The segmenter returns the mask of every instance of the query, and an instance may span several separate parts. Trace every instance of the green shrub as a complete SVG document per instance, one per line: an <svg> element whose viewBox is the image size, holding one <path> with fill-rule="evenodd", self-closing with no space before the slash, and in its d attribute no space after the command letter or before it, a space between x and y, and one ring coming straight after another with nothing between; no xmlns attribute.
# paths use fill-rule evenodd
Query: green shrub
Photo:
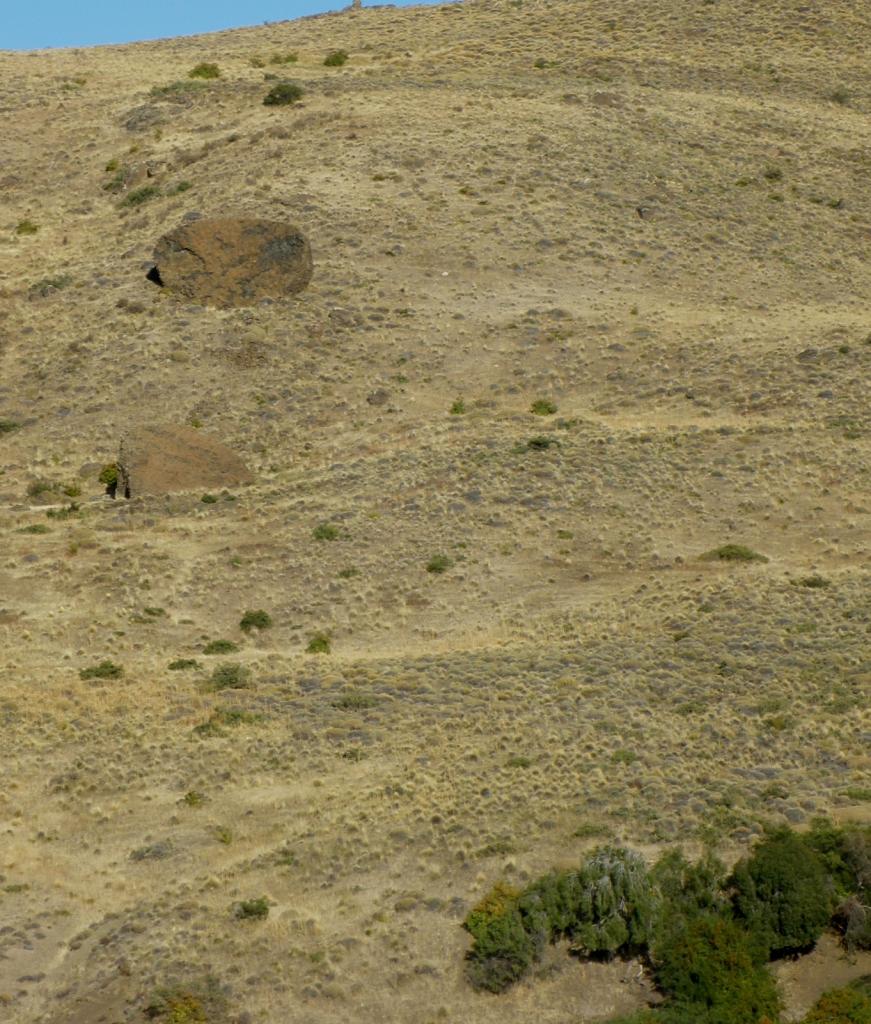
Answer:
<svg viewBox="0 0 871 1024"><path fill-rule="evenodd" d="M298 62L298 54L295 52L290 52L285 54L273 54L269 59L269 65L285 65Z"/></svg>
<svg viewBox="0 0 871 1024"><path fill-rule="evenodd" d="M500 883L471 910L463 925L474 938L474 944L466 959L466 976L475 989L501 993L523 975L536 958L536 948L532 938L526 930L517 905L518 892L505 884Z"/></svg>
<svg viewBox="0 0 871 1024"><path fill-rule="evenodd" d="M202 79L207 80L219 78L221 73L219 67L216 63L211 63L203 62L198 64L188 72L188 77L192 79Z"/></svg>
<svg viewBox="0 0 871 1024"><path fill-rule="evenodd" d="M805 839L821 859L833 882L836 907L833 922L843 934L844 944L850 954L859 949L871 949L871 826L849 825L839 828L826 819L815 819Z"/></svg>
<svg viewBox="0 0 871 1024"><path fill-rule="evenodd" d="M203 647L202 653L206 655L233 653L237 652L239 648L235 642L227 640L213 640Z"/></svg>
<svg viewBox="0 0 871 1024"><path fill-rule="evenodd" d="M687 860L680 850L672 850L663 854L650 870L650 882L659 893L662 901L661 920L666 921L677 915L690 915L703 911L721 912L725 909L727 901L723 891L726 877L725 866L710 852L694 864Z"/></svg>
<svg viewBox="0 0 871 1024"><path fill-rule="evenodd" d="M734 893L733 902L736 915L773 956L813 946L828 922L832 909L832 886L821 859L811 846L789 830L783 829L769 836L756 846L750 857L742 860L736 866L729 881Z"/></svg>
<svg viewBox="0 0 871 1024"><path fill-rule="evenodd" d="M449 409L449 415L464 415L467 411L465 403L462 398L456 398Z"/></svg>
<svg viewBox="0 0 871 1024"><path fill-rule="evenodd" d="M264 105L270 106L277 105L288 105L297 103L302 97L305 91L298 84L290 82L282 82L274 86L267 94L263 101Z"/></svg>
<svg viewBox="0 0 871 1024"><path fill-rule="evenodd" d="M145 185L128 193L121 202L121 207L133 207L138 206L160 195L160 191L155 185Z"/></svg>
<svg viewBox="0 0 871 1024"><path fill-rule="evenodd" d="M21 424L16 421L8 419L0 419L0 435L13 432L21 428Z"/></svg>
<svg viewBox="0 0 871 1024"><path fill-rule="evenodd" d="M240 622L240 629L246 633L250 633L255 628L260 631L270 628L273 624L271 616L265 610L250 610L245 612Z"/></svg>
<svg viewBox="0 0 871 1024"><path fill-rule="evenodd" d="M612 953L644 946L652 936L658 910L658 897L650 883L643 859L636 853L623 847L605 846L596 850L581 868L578 878L582 893L577 913L578 923L572 930L573 948L586 953Z"/></svg>
<svg viewBox="0 0 871 1024"><path fill-rule="evenodd" d="M317 632L310 637L306 650L308 653L319 654L326 654L331 652L331 640L329 634L322 632Z"/></svg>
<svg viewBox="0 0 871 1024"><path fill-rule="evenodd" d="M207 493L202 495L200 501L205 504L216 504L219 500L217 496L209 493Z"/></svg>
<svg viewBox="0 0 871 1024"><path fill-rule="evenodd" d="M796 585L811 589L824 589L830 586L829 580L817 574L798 579L795 583Z"/></svg>
<svg viewBox="0 0 871 1024"><path fill-rule="evenodd" d="M250 684L250 670L238 663L225 663L214 668L210 680L210 689L218 691L226 689L245 688Z"/></svg>
<svg viewBox="0 0 871 1024"><path fill-rule="evenodd" d="M725 544L700 556L702 560L713 561L717 560L721 561L754 562L769 562L768 558L743 545L735 544Z"/></svg>
<svg viewBox="0 0 871 1024"><path fill-rule="evenodd" d="M443 554L439 554L432 557L426 565L426 571L433 574L442 574L450 567L452 563L448 556Z"/></svg>
<svg viewBox="0 0 871 1024"><path fill-rule="evenodd" d="M349 58L349 54L343 50L334 50L329 53L324 60L324 66L333 67L345 65Z"/></svg>
<svg viewBox="0 0 871 1024"><path fill-rule="evenodd" d="M261 716L236 708L218 708L213 711L208 720L194 727L193 732L201 736L219 736L224 735L224 727L234 728L244 724L255 724L261 720Z"/></svg>
<svg viewBox="0 0 871 1024"><path fill-rule="evenodd" d="M863 991L861 982L848 987L829 991L823 994L803 1020L802 1024L871 1024L871 995Z"/></svg>
<svg viewBox="0 0 871 1024"><path fill-rule="evenodd" d="M18 235L33 235L37 233L39 229L38 225L28 219L24 219L16 225L15 232Z"/></svg>
<svg viewBox="0 0 871 1024"><path fill-rule="evenodd" d="M169 663L168 669L172 671L178 671L196 668L199 668L199 663L194 659L177 659Z"/></svg>
<svg viewBox="0 0 871 1024"><path fill-rule="evenodd" d="M532 403L530 410L533 414L545 416L557 413L557 407L552 401L544 399L539 399Z"/></svg>
<svg viewBox="0 0 871 1024"><path fill-rule="evenodd" d="M269 911L269 907L268 900L264 897L241 901L234 907L234 916L239 919L248 920L261 920L267 918Z"/></svg>
<svg viewBox="0 0 871 1024"><path fill-rule="evenodd" d="M312 533L314 539L319 540L331 541L339 538L339 530L335 525L328 523L323 523L315 527Z"/></svg>
<svg viewBox="0 0 871 1024"><path fill-rule="evenodd" d="M204 81L190 80L179 80L163 86L153 86L148 94L153 98L162 98L195 93L208 89L207 85Z"/></svg>
<svg viewBox="0 0 871 1024"><path fill-rule="evenodd" d="M559 443L556 439L541 435L528 439L526 446L529 450L546 450L553 446L557 446Z"/></svg>
<svg viewBox="0 0 871 1024"><path fill-rule="evenodd" d="M368 709L377 705L378 701L374 696L368 694L358 693L346 693L332 702L332 707L342 710L351 710L355 711Z"/></svg>
<svg viewBox="0 0 871 1024"><path fill-rule="evenodd" d="M736 921L722 914L704 912L686 917L673 917L671 925L658 940L653 951L656 980L661 989L679 1007L683 1007L692 1019L691 1008L698 1008L697 1020L738 1024L752 1024L766 1018L777 1019L780 1007L775 981L763 964L764 950Z"/></svg>
<svg viewBox="0 0 871 1024"><path fill-rule="evenodd" d="M117 486L119 478L119 467L115 462L104 465L99 474L98 478L98 482L109 487Z"/></svg>
<svg viewBox="0 0 871 1024"><path fill-rule="evenodd" d="M97 679L116 679L123 676L123 667L110 660L106 659L96 665L86 668L80 670L79 675L82 680Z"/></svg>
<svg viewBox="0 0 871 1024"><path fill-rule="evenodd" d="M829 100L840 105L848 105L850 100L850 93L845 87L840 86L831 91L828 96Z"/></svg>

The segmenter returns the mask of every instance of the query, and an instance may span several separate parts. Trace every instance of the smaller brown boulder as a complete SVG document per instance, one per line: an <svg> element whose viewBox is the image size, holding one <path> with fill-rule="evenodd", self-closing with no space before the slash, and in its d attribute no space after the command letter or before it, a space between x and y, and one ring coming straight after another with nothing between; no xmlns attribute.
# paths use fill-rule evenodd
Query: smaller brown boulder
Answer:
<svg viewBox="0 0 871 1024"><path fill-rule="evenodd" d="M313 270L310 245L304 234L293 225L265 220L237 218L197 219L181 225L161 238L154 251L155 268L148 274L151 280L184 297L202 304L224 308L252 305L264 298L280 299L303 290L310 282Z"/></svg>
<svg viewBox="0 0 871 1024"><path fill-rule="evenodd" d="M223 444L193 428L184 426L163 425L133 429L121 442L118 464L118 493L128 497L137 497L144 494L164 494L195 489L215 489L253 482L254 477L237 455Z"/></svg>

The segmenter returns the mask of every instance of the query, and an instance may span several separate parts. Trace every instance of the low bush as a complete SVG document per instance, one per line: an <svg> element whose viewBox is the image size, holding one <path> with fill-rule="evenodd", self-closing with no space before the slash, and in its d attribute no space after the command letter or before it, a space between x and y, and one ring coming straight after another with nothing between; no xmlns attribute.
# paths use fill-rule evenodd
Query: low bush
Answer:
<svg viewBox="0 0 871 1024"><path fill-rule="evenodd" d="M97 679L116 679L123 676L123 667L110 660L106 659L96 665L86 668L80 670L79 675L82 680Z"/></svg>
<svg viewBox="0 0 871 1024"><path fill-rule="evenodd" d="M276 83L263 99L263 104L268 106L281 105L290 105L299 102L304 94L302 87L295 83L289 82Z"/></svg>
<svg viewBox="0 0 871 1024"><path fill-rule="evenodd" d="M310 637L306 649L307 653L320 654L326 654L331 652L331 640L329 634L322 632L317 632Z"/></svg>
<svg viewBox="0 0 871 1024"><path fill-rule="evenodd" d="M324 66L332 67L343 66L349 59L349 54L343 50L334 50L329 53L324 60Z"/></svg>
<svg viewBox="0 0 871 1024"><path fill-rule="evenodd" d="M203 654L208 655L225 654L238 652L239 648L235 642L221 639L212 641L205 645L202 650Z"/></svg>
<svg viewBox="0 0 871 1024"><path fill-rule="evenodd" d="M737 864L729 880L733 893L733 904L736 916L774 956L793 951L806 949L814 945L828 922L833 909L833 887L822 860L813 848L788 829L783 829L770 835L756 846L752 854Z"/></svg>
<svg viewBox="0 0 871 1024"><path fill-rule="evenodd" d="M244 688L250 684L251 671L239 663L225 663L215 667L210 678L210 689L217 690Z"/></svg>
<svg viewBox="0 0 871 1024"><path fill-rule="evenodd" d="M707 552L701 556L702 560L711 561L750 562L769 562L767 557L742 544L726 544Z"/></svg>
<svg viewBox="0 0 871 1024"><path fill-rule="evenodd" d="M234 916L239 919L248 920L261 920L267 918L269 911L269 907L268 900L264 897L241 901L234 907Z"/></svg>
<svg viewBox="0 0 871 1024"><path fill-rule="evenodd" d="M426 565L426 571L432 574L443 574L452 564L450 558L443 554L439 554L432 557Z"/></svg>
<svg viewBox="0 0 871 1024"><path fill-rule="evenodd" d="M194 79L200 79L209 80L219 78L221 74L219 67L216 63L201 62L188 72L188 77Z"/></svg>
<svg viewBox="0 0 871 1024"><path fill-rule="evenodd" d="M271 616L265 610L250 610L245 612L240 622L240 629L246 633L250 633L255 629L261 631L269 628L273 625Z"/></svg>
<svg viewBox="0 0 871 1024"><path fill-rule="evenodd" d="M160 195L160 189L153 185L145 185L128 193L121 202L121 207L136 207Z"/></svg>

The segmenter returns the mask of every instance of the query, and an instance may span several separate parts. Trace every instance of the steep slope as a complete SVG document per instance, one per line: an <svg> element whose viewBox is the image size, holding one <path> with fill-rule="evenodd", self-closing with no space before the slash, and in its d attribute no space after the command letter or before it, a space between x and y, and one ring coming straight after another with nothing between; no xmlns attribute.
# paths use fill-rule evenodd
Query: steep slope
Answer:
<svg viewBox="0 0 871 1024"><path fill-rule="evenodd" d="M0 793L0 1022L140 1021L155 988L215 976L227 999L215 1019L322 1022L345 1018L490 1021L597 1019L638 1004L647 991L619 981L626 965L551 964L549 974L500 998L472 994L462 979L463 909L498 876L524 879L612 835L646 847L678 840L740 851L765 822L868 815L869 570L871 133L870 16L860 3L618 2L471 2L443 7L354 11L214 35L108 48L0 55L0 735L6 785ZM187 216L232 213L289 220L308 232L316 261L313 284L296 298L233 311L182 304L145 279L156 239ZM98 478L129 424L191 423L235 449L258 480L231 493L111 501ZM298 106L265 107L266 90L285 77L306 89ZM763 553L767 562L706 561L699 556L730 542ZM250 669L248 687L215 690L211 672L225 662ZM237 921L233 905L266 894L272 905L266 922ZM272 628L242 633L243 612L268 610ZM79 675L107 659L124 668L117 678ZM199 62L218 63L220 79L189 79ZM240 650L204 655L213 640L231 640ZM337 48L350 55L339 68L322 63ZM306 652L323 633L329 653Z"/></svg>

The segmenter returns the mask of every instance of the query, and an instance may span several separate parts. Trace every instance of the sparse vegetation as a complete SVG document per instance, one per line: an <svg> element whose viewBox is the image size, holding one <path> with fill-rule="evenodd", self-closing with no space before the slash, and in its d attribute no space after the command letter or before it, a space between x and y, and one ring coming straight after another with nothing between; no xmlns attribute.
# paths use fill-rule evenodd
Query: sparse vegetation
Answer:
<svg viewBox="0 0 871 1024"><path fill-rule="evenodd" d="M533 402L530 410L533 414L543 416L549 416L557 413L557 406L552 401L545 399L538 399Z"/></svg>
<svg viewBox="0 0 871 1024"><path fill-rule="evenodd" d="M332 541L338 539L340 535L339 529L335 525L328 523L322 523L314 528L312 535L316 540L323 541Z"/></svg>
<svg viewBox="0 0 871 1024"><path fill-rule="evenodd" d="M28 219L20 220L15 228L15 234L24 236L37 234L39 227L35 222Z"/></svg>
<svg viewBox="0 0 871 1024"><path fill-rule="evenodd" d="M452 561L447 555L441 554L436 554L426 563L426 572L433 574L442 574L448 570L452 565Z"/></svg>

